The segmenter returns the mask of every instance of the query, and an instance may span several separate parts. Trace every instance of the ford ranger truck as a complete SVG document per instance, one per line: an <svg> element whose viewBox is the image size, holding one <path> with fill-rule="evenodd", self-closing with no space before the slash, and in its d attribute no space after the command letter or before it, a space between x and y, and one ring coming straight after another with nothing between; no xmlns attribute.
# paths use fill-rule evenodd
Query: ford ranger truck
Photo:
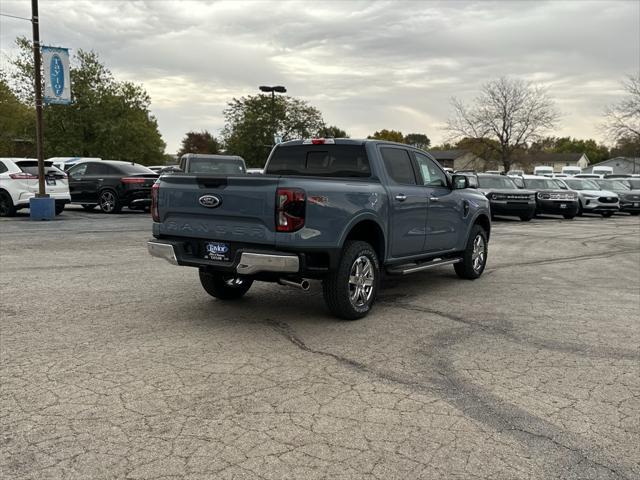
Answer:
<svg viewBox="0 0 640 480"><path fill-rule="evenodd" d="M374 304L383 274L404 275L443 265L452 265L460 278L471 279L480 277L486 265L491 227L489 201L471 185L468 177L460 175L449 176L428 153L407 145L375 140L336 139L310 139L285 142L273 147L266 164L264 175L241 175L219 176L195 174L161 175L152 190L153 239L147 243L150 254L177 265L196 267L204 290L217 299L231 300L243 297L255 281L274 282L307 290L311 279L321 280L327 308L337 317L350 320L365 316Z"/></svg>

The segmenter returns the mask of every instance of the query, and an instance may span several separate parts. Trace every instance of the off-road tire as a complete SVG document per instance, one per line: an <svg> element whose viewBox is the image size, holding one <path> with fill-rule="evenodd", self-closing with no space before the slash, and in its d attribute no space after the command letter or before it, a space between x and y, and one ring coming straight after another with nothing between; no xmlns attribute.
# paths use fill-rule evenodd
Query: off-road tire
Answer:
<svg viewBox="0 0 640 480"><path fill-rule="evenodd" d="M119 200L117 194L114 190L110 189L104 189L99 192L98 200L100 208L103 213L112 214L116 214L120 212L122 208L122 205Z"/></svg>
<svg viewBox="0 0 640 480"><path fill-rule="evenodd" d="M199 269L199 276L201 284L206 292L210 295L221 300L235 300L243 297L252 286L253 279L242 277L237 277L219 272L212 272L205 269Z"/></svg>
<svg viewBox="0 0 640 480"><path fill-rule="evenodd" d="M454 265L455 272L460 278L473 280L480 277L485 269L488 253L488 244L486 231L479 225L474 225L467 240L467 244L462 256L463 260L455 264ZM478 265L477 268L475 267L477 258L475 247L475 243L477 238L481 239L484 255Z"/></svg>
<svg viewBox="0 0 640 480"><path fill-rule="evenodd" d="M13 217L16 213L16 209L14 205L11 197L8 193L4 191L0 191L0 217Z"/></svg>
<svg viewBox="0 0 640 480"><path fill-rule="evenodd" d="M376 252L369 243L361 241L349 241L345 243L338 269L326 276L322 283L324 300L331 313L342 320L355 320L366 316L370 311L375 301L382 276L379 262ZM357 269L358 265L371 273L371 279L365 278L368 274L361 274L362 281L370 282L371 285L360 284L356 285L349 280L358 276L352 274L352 270ZM361 288L363 298L358 297L352 300L352 288L356 296L356 289Z"/></svg>

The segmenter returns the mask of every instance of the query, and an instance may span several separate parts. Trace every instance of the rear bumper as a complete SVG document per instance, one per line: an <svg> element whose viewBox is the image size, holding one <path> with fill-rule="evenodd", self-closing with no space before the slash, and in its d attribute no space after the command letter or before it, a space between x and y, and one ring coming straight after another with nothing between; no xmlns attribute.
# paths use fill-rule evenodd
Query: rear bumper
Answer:
<svg viewBox="0 0 640 480"><path fill-rule="evenodd" d="M261 273L286 273L291 274L300 272L300 259L298 255L272 252L240 251L237 260L232 265L219 263L204 259L197 259L193 256L189 257L185 256L179 243L165 240L151 240L147 244L150 255L167 260L170 264L200 267L213 267L223 271L234 271L240 275L255 275Z"/></svg>
<svg viewBox="0 0 640 480"><path fill-rule="evenodd" d="M35 197L37 195L32 192L21 192L17 201L14 200L16 207L21 208L29 208L30 199ZM65 204L70 203L71 200L68 192L60 192L50 193L48 192L49 197L54 199L57 204Z"/></svg>

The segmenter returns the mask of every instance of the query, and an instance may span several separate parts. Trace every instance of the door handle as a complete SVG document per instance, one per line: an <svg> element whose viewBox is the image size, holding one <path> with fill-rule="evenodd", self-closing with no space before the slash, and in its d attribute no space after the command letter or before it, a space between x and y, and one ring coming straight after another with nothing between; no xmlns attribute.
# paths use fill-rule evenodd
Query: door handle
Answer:
<svg viewBox="0 0 640 480"><path fill-rule="evenodd" d="M431 202L439 202L440 198L439 197L431 196L429 198Z"/></svg>
<svg viewBox="0 0 640 480"><path fill-rule="evenodd" d="M408 197L404 194L399 194L395 196L395 198L397 201L404 202L407 198Z"/></svg>
<svg viewBox="0 0 640 480"><path fill-rule="evenodd" d="M97 180L100 182L104 181L104 178L98 178Z"/></svg>

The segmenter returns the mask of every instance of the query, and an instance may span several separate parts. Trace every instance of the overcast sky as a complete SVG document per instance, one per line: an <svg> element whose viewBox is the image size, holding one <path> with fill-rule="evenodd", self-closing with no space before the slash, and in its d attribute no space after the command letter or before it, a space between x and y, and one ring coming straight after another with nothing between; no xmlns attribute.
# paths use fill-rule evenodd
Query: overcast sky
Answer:
<svg viewBox="0 0 640 480"><path fill-rule="evenodd" d="M599 127L605 105L621 97L620 80L640 69L640 1L448 1L287 2L283 1L228 2L152 0L144 1L81 0L67 1L40 0L42 44L95 50L117 77L142 83L152 98L151 110L157 118L169 152L175 152L185 131L207 129L217 135L223 126L222 110L231 98L256 93L260 84L283 84L290 94L308 101L322 112L326 122L343 128L353 137L362 137L382 128L427 134L436 144L446 137L443 127L450 112L450 97L472 100L484 82L506 74L546 85L563 115L557 130L551 134L605 139ZM0 37L4 69L16 35L30 35L30 23L0 16ZM30 16L30 1L0 0L1 13Z"/></svg>

